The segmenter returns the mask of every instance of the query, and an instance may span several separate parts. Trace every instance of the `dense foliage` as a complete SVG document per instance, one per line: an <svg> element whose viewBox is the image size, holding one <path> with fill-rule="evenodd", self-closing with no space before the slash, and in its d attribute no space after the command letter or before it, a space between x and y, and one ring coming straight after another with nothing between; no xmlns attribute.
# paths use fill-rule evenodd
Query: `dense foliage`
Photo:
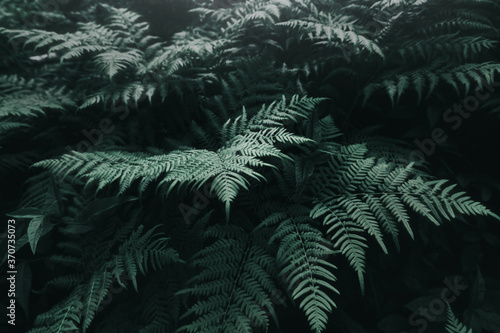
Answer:
<svg viewBox="0 0 500 333"><path fill-rule="evenodd" d="M16 327L8 326L9 332L388 332L500 332L500 279L498 275L500 184L495 149L499 143L500 93L499 24L500 4L494 0L256 0L34 1L0 0L0 174L3 220L16 219L17 301ZM6 272L7 253L1 267Z"/></svg>

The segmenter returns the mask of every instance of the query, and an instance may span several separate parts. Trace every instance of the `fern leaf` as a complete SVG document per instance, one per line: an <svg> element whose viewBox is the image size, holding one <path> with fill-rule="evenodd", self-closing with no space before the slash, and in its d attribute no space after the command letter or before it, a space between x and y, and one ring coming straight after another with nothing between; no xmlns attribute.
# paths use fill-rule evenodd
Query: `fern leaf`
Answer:
<svg viewBox="0 0 500 333"><path fill-rule="evenodd" d="M449 333L472 333L472 329L468 328L458 320L451 309L450 305L447 302L447 313L446 332Z"/></svg>
<svg viewBox="0 0 500 333"><path fill-rule="evenodd" d="M201 330L225 332L252 332L252 327L258 327L265 328L269 326L268 319L269 315L276 318L272 302L269 296L276 288L273 282L273 260L253 238L240 228L232 225L210 227L206 232L206 236L216 237L215 242L199 252L191 259L191 265L201 268L201 272L188 282L189 287L180 291L178 294L188 293L199 299L181 318L194 316L194 320L178 329L178 331L197 332Z"/></svg>
<svg viewBox="0 0 500 333"><path fill-rule="evenodd" d="M305 313L308 318L311 329L316 332L324 332L328 319L328 315L336 306L328 293L333 292L339 294L338 290L332 285L337 279L331 271L337 267L323 258L334 253L332 246L313 225L313 221L309 216L309 210L301 205L289 207L287 212L273 214L261 222L263 226L269 227L277 225L269 242L278 240L280 243L277 255L277 265L282 268L280 275L285 279L293 300L300 300L300 307Z"/></svg>

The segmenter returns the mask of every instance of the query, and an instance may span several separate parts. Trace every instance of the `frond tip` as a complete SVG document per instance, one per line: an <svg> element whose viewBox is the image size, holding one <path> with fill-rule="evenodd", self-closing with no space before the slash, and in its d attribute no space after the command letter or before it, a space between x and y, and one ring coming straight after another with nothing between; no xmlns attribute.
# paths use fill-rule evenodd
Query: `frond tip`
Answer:
<svg viewBox="0 0 500 333"><path fill-rule="evenodd" d="M450 305L447 301L446 303L447 307L447 313L446 332L449 333L472 333L472 329L467 327L457 319L452 310Z"/></svg>

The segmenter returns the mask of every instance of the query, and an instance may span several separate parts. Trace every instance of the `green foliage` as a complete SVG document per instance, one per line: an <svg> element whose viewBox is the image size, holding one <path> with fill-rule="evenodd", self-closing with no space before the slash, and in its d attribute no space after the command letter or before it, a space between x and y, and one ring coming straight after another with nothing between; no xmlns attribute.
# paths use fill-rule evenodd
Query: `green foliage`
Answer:
<svg viewBox="0 0 500 333"><path fill-rule="evenodd" d="M447 317L446 332L449 333L472 333L472 329L469 329L458 320L455 316L448 303L447 306Z"/></svg>
<svg viewBox="0 0 500 333"><path fill-rule="evenodd" d="M312 330L316 332L322 332L326 327L328 316L336 305L326 291L332 291L338 294L339 292L332 284L337 280L332 271L336 266L323 258L335 253L332 249L332 245L325 239L317 226L313 226L314 220L309 217L309 211L305 206L296 205L288 208L289 211L273 213L260 224L267 227L274 226L274 233L269 240L270 243L276 240L280 241L276 259L278 267L282 268L280 276L286 279L287 289L291 295L293 300L301 299L300 307L307 315Z"/></svg>
<svg viewBox="0 0 500 333"><path fill-rule="evenodd" d="M201 267L201 271L186 283L189 287L179 292L181 294L186 293L203 299L196 302L181 318L194 315L194 319L190 324L180 327L178 331L198 332L203 329L210 331L235 332L252 332L252 326L268 327L268 319L264 309L268 310L277 322L272 303L269 295L277 288L273 281L275 264L274 259L262 247L263 236L250 235L238 226L212 226L205 231L206 237L217 237L216 241L197 253L189 263L195 267Z"/></svg>
<svg viewBox="0 0 500 333"><path fill-rule="evenodd" d="M484 225L499 216L475 195L464 192L452 172L436 172L435 165L409 161L410 150L398 134L382 136L363 130L374 117L377 125L399 127L404 121L387 123L379 111L390 109L386 96L401 119L435 120L415 105L425 104L429 110L444 108L437 101L449 97L450 85L460 97L483 88L498 76L498 23L487 15L500 9L494 1L404 1L370 0L320 1L256 0L221 3L216 1L129 1L125 3L86 1L39 14L50 19L46 26L21 26L24 16L11 1L1 1L0 45L13 50L0 64L7 74L0 76L0 177L11 188L20 189L1 203L8 216L17 219L16 259L37 278L26 277L20 300L24 332L286 332L287 311L300 313L311 332L365 329L348 316L350 298L367 297L379 316L390 312L386 297L374 291L376 283L391 283L376 266L393 256L393 249L406 254L436 235L455 235L446 228L480 227L485 243L484 253L495 253L500 242ZM477 272L474 303L477 329L495 328L482 294L484 280ZM483 105L474 115L496 114L498 95ZM467 332L448 307L448 332ZM152 18L159 14L173 16L158 22ZM36 13L33 5L24 4L28 14ZM370 30L375 21L380 25L376 33ZM397 264L391 274L404 272ZM430 267L415 269L420 274Z"/></svg>
<svg viewBox="0 0 500 333"><path fill-rule="evenodd" d="M41 332L45 331L64 332L81 328L83 332L87 331L95 316L100 305L108 293L113 278L120 282L123 275L129 277L132 281L135 289L137 290L137 282L136 278L138 269L143 274L147 274L147 267L150 263L155 269L161 269L165 264L179 261L178 255L172 248L167 248L165 238L152 239L154 228L141 235L142 231L141 225L136 232L132 233L129 239L121 245L117 254L109 261L104 264L90 276L88 282L75 286L72 292L67 299L43 314L39 315L34 323L37 328L31 332ZM70 276L57 280L56 285L72 284Z"/></svg>

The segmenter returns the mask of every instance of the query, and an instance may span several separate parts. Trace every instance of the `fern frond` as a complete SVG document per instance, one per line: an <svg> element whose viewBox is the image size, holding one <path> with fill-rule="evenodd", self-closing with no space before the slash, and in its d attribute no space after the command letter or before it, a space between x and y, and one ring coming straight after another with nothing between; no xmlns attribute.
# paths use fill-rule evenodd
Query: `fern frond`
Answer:
<svg viewBox="0 0 500 333"><path fill-rule="evenodd" d="M96 181L98 191L119 179L119 194L123 193L137 180L141 179L142 184L149 184L164 175L157 187L170 183L167 194L177 185L184 185L199 188L213 177L212 189L225 204L227 217L229 214L229 206L241 188L248 189L249 181L244 177L250 177L258 181L266 179L252 168L273 166L263 161L264 157L287 158L275 145L285 143L297 145L312 142L309 139L289 133L283 128L270 126L280 121L294 120L298 117L307 117L309 112L323 99L300 98L296 95L288 105L285 99L278 103L262 108L260 112L248 122L244 121L241 128L232 130L225 134L228 140L225 146L216 151L200 150L178 150L165 155L151 155L144 153L111 152L79 153L65 154L59 159L41 161L33 166L48 168L63 178L75 173L76 178L86 180L87 186ZM245 131L243 135L239 134L233 137L228 136Z"/></svg>
<svg viewBox="0 0 500 333"><path fill-rule="evenodd" d="M85 300L83 304L83 325L82 331L86 332L94 318L95 315L100 304L106 295L108 291L110 285L112 281L112 273L105 271L100 271L95 273L90 282L87 286L87 290L85 292Z"/></svg>
<svg viewBox="0 0 500 333"><path fill-rule="evenodd" d="M448 34L432 37L415 42L413 41L403 44L401 48L398 51L401 56L406 61L410 55L416 61L417 55L421 56L424 60L429 60L436 56L448 54L449 50L462 50L460 59L469 59L485 50L492 49L497 43L496 41L478 36L468 36L458 37L458 33Z"/></svg>
<svg viewBox="0 0 500 333"><path fill-rule="evenodd" d="M332 156L327 167L321 167L313 178L312 188L315 194L313 208L310 213L311 218L321 218L335 249L341 251L358 275L363 291L363 277L365 269L365 249L368 245L364 233L373 236L384 252L388 252L383 239L382 230L392 236L397 247L399 246L397 241L399 225L402 224L413 238L408 208L439 226L442 221L441 217L450 220L455 217L455 211L467 215L484 215L500 219L500 217L481 204L472 200L462 192L453 193L454 185L443 188L446 180L432 181L425 180L412 170L413 162L404 168L388 163L365 157L367 151L364 145L341 146L338 154Z"/></svg>
<svg viewBox="0 0 500 333"><path fill-rule="evenodd" d="M282 127L284 122L290 121L294 122L298 122L299 119L307 119L310 115L312 110L321 102L325 100L325 98L312 98L304 96L300 99L298 95L294 95L288 104L284 95L282 100L273 102L267 107L264 105L256 115L252 117L249 123L249 129L254 131L271 127Z"/></svg>
<svg viewBox="0 0 500 333"><path fill-rule="evenodd" d="M311 329L316 332L324 332L328 320L328 316L336 305L329 294L333 292L339 294L339 292L333 285L336 279L332 271L337 267L324 258L334 253L332 246L323 236L321 232L314 226L314 222L309 216L309 209L300 205L290 206L286 212L274 213L263 221L260 226L275 227L274 233L268 242L279 241L279 247L276 258L278 267L282 268L280 275L285 280L292 299L300 301L300 307L305 313L308 318Z"/></svg>
<svg viewBox="0 0 500 333"><path fill-rule="evenodd" d="M449 333L472 333L472 329L468 328L462 323L458 320L451 309L450 305L447 302L447 313L446 332Z"/></svg>
<svg viewBox="0 0 500 333"><path fill-rule="evenodd" d="M430 96L437 86L439 81L443 81L453 86L459 96L458 82L465 86L465 94L468 94L471 86L471 82L476 82L481 88L484 80L489 83L493 78L495 72L500 72L500 68L498 64L492 62L478 63L471 63L453 67L445 64L442 60L437 60L432 64L423 68L397 75L389 79L384 79L380 82L369 83L363 90L364 98L363 107L374 91L384 87L391 100L393 107L395 106L395 101L396 93L398 102L403 93L409 86L409 81L413 82L413 86L418 95L418 105L422 100L422 95L426 86L429 86L426 98Z"/></svg>
<svg viewBox="0 0 500 333"><path fill-rule="evenodd" d="M219 226L211 226L206 232L206 237L216 237L215 242L199 252L191 259L190 264L195 267L200 267L201 271L188 282L189 287L180 291L178 295L186 293L199 299L180 319L194 315L193 321L186 325L180 327L178 331L197 332L201 330L225 332L253 332L252 327L268 328L270 315L277 321L273 305L269 296L276 288L273 281L274 260L264 250L253 235L249 235L239 227L233 225Z"/></svg>
<svg viewBox="0 0 500 333"><path fill-rule="evenodd" d="M84 285L81 285L76 287L68 298L55 306L49 311L43 314L37 316L34 322L34 328L28 331L30 333L40 333L49 330L56 333L62 333L79 329L82 319L82 314L83 304L80 298L80 296L84 289Z"/></svg>
<svg viewBox="0 0 500 333"><path fill-rule="evenodd" d="M99 70L107 74L111 80L118 72L119 72L127 68L127 66L131 66L137 64L143 56L139 50L132 50L125 52L121 52L114 50L106 52L101 53L96 56L96 63Z"/></svg>
<svg viewBox="0 0 500 333"><path fill-rule="evenodd" d="M120 246L119 253L113 262L114 269L113 273L116 279L120 281L120 276L124 274L131 279L136 292L138 288L136 278L138 269L145 276L148 271L148 265L150 265L156 270L162 269L167 264L172 263L183 262L179 257L178 253L174 249L166 247L168 239L163 237L157 238L153 240L155 228L150 229L141 235L143 228L141 225L136 232L133 233L127 241Z"/></svg>
<svg viewBox="0 0 500 333"><path fill-rule="evenodd" d="M67 96L59 96L52 90L44 93L24 95L26 94L15 94L4 97L0 103L0 117L16 116L17 117L37 117L48 114L47 113L49 109L65 111L68 107L75 106L74 102Z"/></svg>
<svg viewBox="0 0 500 333"><path fill-rule="evenodd" d="M350 30L346 30L346 26L350 26L342 22L340 24L336 22L334 17L329 16L325 19L329 22L320 22L300 20L291 20L284 22L277 23L277 25L285 26L291 28L298 28L304 35L308 34L310 39L315 40L314 45L338 46L343 45L340 43L349 43L354 48L359 48L367 50L370 53L376 54L385 60L385 56L382 50L377 44L377 43L354 31Z"/></svg>

